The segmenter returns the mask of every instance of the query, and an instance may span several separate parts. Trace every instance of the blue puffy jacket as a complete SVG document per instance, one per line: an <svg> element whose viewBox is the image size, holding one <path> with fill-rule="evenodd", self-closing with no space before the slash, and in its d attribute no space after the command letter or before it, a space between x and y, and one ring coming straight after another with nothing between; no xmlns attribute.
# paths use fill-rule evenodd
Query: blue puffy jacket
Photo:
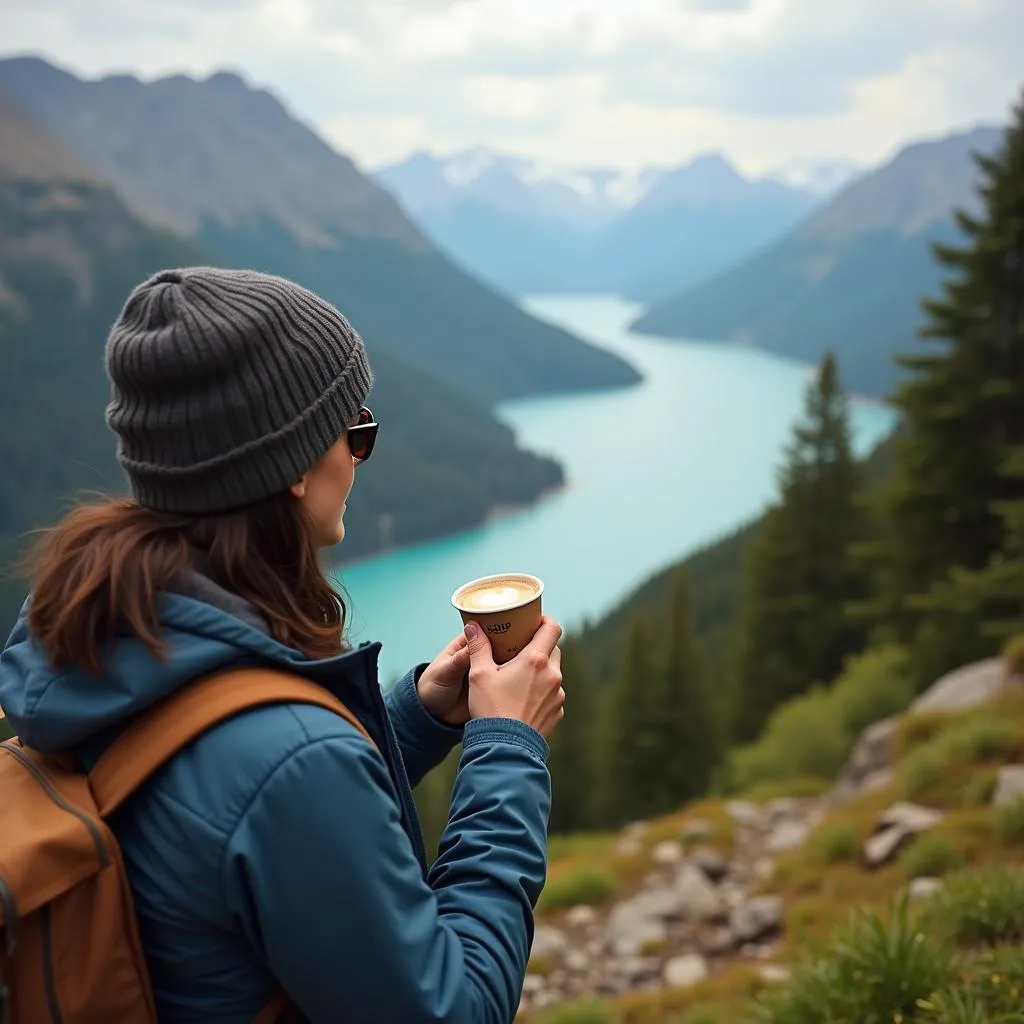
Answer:
<svg viewBox="0 0 1024 1024"><path fill-rule="evenodd" d="M158 662L130 635L114 643L103 674L54 670L27 632L24 610L0 659L0 703L23 742L43 751L77 750L87 765L98 756L129 717L203 673L240 665L264 665L301 674L334 691L356 713L382 751L378 754L351 724L321 708L274 704L240 714L202 735L148 781L111 822L125 858L162 1024L248 1024L281 985L310 1024L357 1022L505 1024L515 1016L533 932L532 911L545 878L547 817L551 798L545 740L518 721L481 719L455 730L432 719L417 698L415 669L382 697L377 681L377 643L333 659L313 661L272 639L236 597L208 584L201 600L175 592L164 595L161 618L171 657ZM464 746L446 828L435 863L428 867L410 789L461 740Z"/></svg>

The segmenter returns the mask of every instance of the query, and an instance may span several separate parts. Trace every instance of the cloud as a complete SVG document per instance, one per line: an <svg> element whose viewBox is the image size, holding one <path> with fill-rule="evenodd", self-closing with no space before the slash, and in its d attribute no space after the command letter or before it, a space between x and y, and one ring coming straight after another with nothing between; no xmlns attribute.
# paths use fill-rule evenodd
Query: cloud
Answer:
<svg viewBox="0 0 1024 1024"><path fill-rule="evenodd" d="M202 75L223 67L239 70L255 85L268 87L302 118L317 124L364 164L396 157L414 146L447 150L480 143L564 163L627 163L683 160L702 148L721 148L755 171L799 154L877 161L905 138L1003 118L1023 78L1018 41L1024 38L1024 4L1019 0L636 0L353 0L180 0L172 5L145 5L129 0L6 0L5 45L10 52L33 50L87 74L134 69L142 78L181 71Z"/></svg>

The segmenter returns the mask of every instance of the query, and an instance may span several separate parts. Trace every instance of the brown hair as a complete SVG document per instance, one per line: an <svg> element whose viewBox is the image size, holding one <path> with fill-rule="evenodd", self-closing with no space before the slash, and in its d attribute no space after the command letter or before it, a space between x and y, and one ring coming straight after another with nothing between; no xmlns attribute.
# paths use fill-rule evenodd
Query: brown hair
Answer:
<svg viewBox="0 0 1024 1024"><path fill-rule="evenodd" d="M102 647L125 629L139 638L156 657L166 658L165 645L161 639L158 606L160 596L182 572L197 568L219 585L251 603L264 614L275 638L315 659L342 653L345 607L319 567L316 548L298 503L287 492L240 510L216 515L196 516L155 512L127 499L109 499L75 508L54 527L44 530L26 562L32 581L28 629L57 667L79 666L93 672L102 670Z"/></svg>

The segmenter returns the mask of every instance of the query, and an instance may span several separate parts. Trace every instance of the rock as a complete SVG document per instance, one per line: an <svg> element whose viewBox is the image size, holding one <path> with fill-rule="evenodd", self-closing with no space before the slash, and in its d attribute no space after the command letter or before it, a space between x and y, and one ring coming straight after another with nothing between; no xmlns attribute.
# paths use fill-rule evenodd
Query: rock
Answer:
<svg viewBox="0 0 1024 1024"><path fill-rule="evenodd" d="M1024 798L1024 764L1006 765L999 772L991 803L996 806L1003 806Z"/></svg>
<svg viewBox="0 0 1024 1024"><path fill-rule="evenodd" d="M763 982L770 984L783 984L789 982L793 976L790 969L783 965L777 964L766 964L758 968L758 975Z"/></svg>
<svg viewBox="0 0 1024 1024"><path fill-rule="evenodd" d="M714 849L707 846L701 846L693 850L688 857L690 863L697 867L713 882L718 882L728 874L728 865L724 856Z"/></svg>
<svg viewBox="0 0 1024 1024"><path fill-rule="evenodd" d="M893 768L892 767L882 768L867 775L860 784L859 791L861 794L883 790L893 785L895 778L895 772Z"/></svg>
<svg viewBox="0 0 1024 1024"><path fill-rule="evenodd" d="M897 802L889 807L877 820L875 828L876 833L898 826L916 834L932 828L943 820L944 816L942 812L918 805L905 802Z"/></svg>
<svg viewBox="0 0 1024 1024"><path fill-rule="evenodd" d="M731 929L727 926L715 928L703 933L699 936L698 943L703 953L709 956L721 956L731 952L734 947L734 941Z"/></svg>
<svg viewBox="0 0 1024 1024"><path fill-rule="evenodd" d="M652 915L634 901L627 901L617 905L609 916L607 924L607 944L618 957L635 957L647 946L663 943L667 940L667 927L660 917Z"/></svg>
<svg viewBox="0 0 1024 1024"><path fill-rule="evenodd" d="M641 915L666 920L682 917L684 913L683 901L680 893L675 886L656 885L643 889L628 901L635 912Z"/></svg>
<svg viewBox="0 0 1024 1024"><path fill-rule="evenodd" d="M737 945L754 941L779 929L782 921L782 898L775 895L753 897L742 905L733 909L728 918L734 941Z"/></svg>
<svg viewBox="0 0 1024 1024"><path fill-rule="evenodd" d="M533 944L531 950L531 956L540 959L549 959L561 957L567 946L567 939L564 933L558 929L547 925L538 925L535 930Z"/></svg>
<svg viewBox="0 0 1024 1024"><path fill-rule="evenodd" d="M757 860L754 865L754 873L756 877L762 880L767 880L774 874L775 868L775 863L771 858L763 857Z"/></svg>
<svg viewBox="0 0 1024 1024"><path fill-rule="evenodd" d="M591 963L590 959L582 950L576 949L571 949L566 955L564 961L565 968L572 973L583 973L587 970Z"/></svg>
<svg viewBox="0 0 1024 1024"><path fill-rule="evenodd" d="M730 818L738 824L751 826L759 822L761 817L760 809L754 803L733 800L726 803L725 809Z"/></svg>
<svg viewBox="0 0 1024 1024"><path fill-rule="evenodd" d="M967 665L944 675L912 703L910 710L914 713L939 712L955 712L993 701L1009 689L1020 689L1020 682L1009 675L1004 661L1000 658L991 658Z"/></svg>
<svg viewBox="0 0 1024 1024"><path fill-rule="evenodd" d="M794 798L783 797L775 799L769 802L767 808L769 815L774 819L792 817L798 814L800 809L800 802Z"/></svg>
<svg viewBox="0 0 1024 1024"><path fill-rule="evenodd" d="M618 970L630 986L637 986L658 978L660 972L658 960L653 958L633 957L627 957L619 963Z"/></svg>
<svg viewBox="0 0 1024 1024"><path fill-rule="evenodd" d="M684 919L701 921L722 918L726 912L726 906L719 893L699 868L691 864L686 864L680 869L675 882L675 890L679 897L680 911Z"/></svg>
<svg viewBox="0 0 1024 1024"><path fill-rule="evenodd" d="M527 973L524 978L523 991L524 996L530 998L536 997L546 986L546 982L544 978L538 975Z"/></svg>
<svg viewBox="0 0 1024 1024"><path fill-rule="evenodd" d="M622 835L635 838L642 838L649 831L650 823L644 820L639 820L631 823L625 826L622 831Z"/></svg>
<svg viewBox="0 0 1024 1024"><path fill-rule="evenodd" d="M585 905L578 905L571 908L567 913L565 920L568 927L575 929L586 928L597 922L598 918L598 913L593 907Z"/></svg>
<svg viewBox="0 0 1024 1024"><path fill-rule="evenodd" d="M673 957L665 965L663 976L666 985L675 988L691 987L709 976L709 970L707 962L703 956L693 953Z"/></svg>
<svg viewBox="0 0 1024 1024"><path fill-rule="evenodd" d="M778 853L799 848L806 841L810 831L809 827L805 822L794 820L784 820L774 828L766 843L766 850L771 853Z"/></svg>
<svg viewBox="0 0 1024 1024"><path fill-rule="evenodd" d="M892 768L895 756L895 743L898 719L895 715L870 725L862 731L851 755L838 777L835 785L825 799L830 806L836 806L846 802L861 791L865 780L880 771Z"/></svg>
<svg viewBox="0 0 1024 1024"><path fill-rule="evenodd" d="M614 849L614 854L619 857L632 857L640 854L643 850L643 844L640 838L635 836L627 835L618 840Z"/></svg>
<svg viewBox="0 0 1024 1024"><path fill-rule="evenodd" d="M915 833L902 826L894 826L869 837L863 845L862 854L865 864L870 868L877 868L889 863L914 837Z"/></svg>
<svg viewBox="0 0 1024 1024"><path fill-rule="evenodd" d="M685 852L682 844L674 840L659 842L652 850L652 859L658 865L672 865L680 863L685 858Z"/></svg>
<svg viewBox="0 0 1024 1024"><path fill-rule="evenodd" d="M914 879L909 883L908 890L908 896L911 901L916 900L927 899L942 889L943 884L941 879L929 877L919 877Z"/></svg>
<svg viewBox="0 0 1024 1024"><path fill-rule="evenodd" d="M711 823L703 819L694 819L683 824L681 832L682 837L685 841L698 843L707 842L713 835L714 829Z"/></svg>

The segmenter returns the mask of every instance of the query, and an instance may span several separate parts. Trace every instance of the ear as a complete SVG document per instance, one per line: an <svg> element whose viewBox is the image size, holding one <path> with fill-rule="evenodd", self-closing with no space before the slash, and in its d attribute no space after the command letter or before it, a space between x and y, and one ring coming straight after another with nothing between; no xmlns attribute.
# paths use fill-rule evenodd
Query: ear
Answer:
<svg viewBox="0 0 1024 1024"><path fill-rule="evenodd" d="M304 474L300 479L291 485L289 489L294 497L301 500L305 497L307 487L306 486L306 475Z"/></svg>

